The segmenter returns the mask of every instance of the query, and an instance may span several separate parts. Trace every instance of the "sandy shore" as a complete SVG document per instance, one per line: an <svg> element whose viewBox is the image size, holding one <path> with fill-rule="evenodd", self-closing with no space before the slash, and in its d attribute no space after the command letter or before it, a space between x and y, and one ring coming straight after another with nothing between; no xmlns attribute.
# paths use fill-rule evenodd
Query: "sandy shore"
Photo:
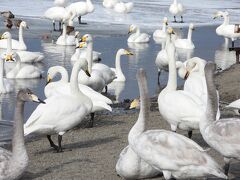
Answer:
<svg viewBox="0 0 240 180"><path fill-rule="evenodd" d="M44 137L35 138L26 143L30 161L28 168L22 179L85 179L107 179L111 180L116 179L122 179L115 173L115 165L118 159L119 154L123 148L127 145L127 136L130 129L135 122L138 116L138 111L126 111L126 113L119 115L97 115L93 129L86 129L79 127L66 133L63 138L63 146L66 150L62 153L55 153L49 146L47 139ZM230 102L240 96L239 86L240 82L239 75L240 77L240 65L234 65L229 69L221 73L216 76L216 83L219 87L220 97L221 101ZM169 125L162 119L157 109L152 108L149 121L147 123L147 129L157 129L161 128L165 129L169 129ZM230 177L236 179L240 178L240 163L232 161L230 172ZM193 133L193 140L200 144L204 148L208 147L203 140L198 130ZM218 153L213 150L212 149L209 153L223 166L223 158ZM223 109L222 114L224 116L230 116L234 114L231 111ZM186 132L180 132L179 133L186 135ZM161 176L156 179L163 179ZM54 141L56 142L56 137L54 137Z"/></svg>

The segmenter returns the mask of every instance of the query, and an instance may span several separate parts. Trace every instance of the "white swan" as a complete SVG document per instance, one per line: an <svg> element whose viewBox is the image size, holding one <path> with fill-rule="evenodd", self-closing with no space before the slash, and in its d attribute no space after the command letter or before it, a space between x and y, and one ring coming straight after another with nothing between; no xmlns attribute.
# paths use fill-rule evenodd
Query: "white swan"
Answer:
<svg viewBox="0 0 240 180"><path fill-rule="evenodd" d="M0 94L3 94L12 92L14 89L14 87L12 83L8 80L4 78L4 68L5 60L8 61L13 61L12 56L13 55L8 55L4 53L2 55L1 53L0 66Z"/></svg>
<svg viewBox="0 0 240 180"><path fill-rule="evenodd" d="M78 82L81 84L87 85L93 89L98 92L102 92L102 91L107 84L106 83L103 77L103 73L95 69L92 69L92 62L93 64L92 57L92 45L91 43L81 42L79 46L79 48L86 48L87 46L87 55L86 60L88 61L88 71L90 72L91 76L92 77L89 77L82 71L79 72L78 78ZM75 62L81 61L86 59L79 59L78 61Z"/></svg>
<svg viewBox="0 0 240 180"><path fill-rule="evenodd" d="M111 83L116 77L116 75L114 71L112 71L112 69L108 66L104 64L100 63L97 63L93 64L92 68L93 70L97 70L102 73L102 76L106 84L106 85ZM93 61L92 56L93 58L93 39L91 35L90 34L86 34L82 37L81 41L83 42L87 42L87 50L91 55L91 61ZM107 92L107 89L106 90Z"/></svg>
<svg viewBox="0 0 240 180"><path fill-rule="evenodd" d="M20 24L19 31L19 39L18 41L13 39L12 40L12 49L22 50L26 50L27 48L27 47L24 41L23 36L23 29L26 28L28 29L27 23L24 21L23 20ZM0 48L7 49L7 39L1 39L0 42Z"/></svg>
<svg viewBox="0 0 240 180"><path fill-rule="evenodd" d="M12 149L12 152L2 148L0 148L0 179L3 180L10 180L17 179L21 178L21 177L26 169L28 164L28 157L24 141L23 130L23 124L24 118L23 120L24 103L27 102L34 102L43 103L43 101L42 101L28 89L24 89L26 90L20 90L17 95L16 109L15 110L13 125Z"/></svg>
<svg viewBox="0 0 240 180"><path fill-rule="evenodd" d="M120 13L128 13L132 11L134 4L133 2L123 3L125 2L117 2L114 7L114 11Z"/></svg>
<svg viewBox="0 0 240 180"><path fill-rule="evenodd" d="M214 19L219 17L223 17L224 19L223 23L219 26L216 28L216 32L219 36L223 36L225 38L230 38L232 41L232 47L234 47L234 41L239 38L240 38L240 33L236 33L235 30L235 26L234 24L230 24L229 15L229 13L225 11L226 12L218 11L216 14L215 12Z"/></svg>
<svg viewBox="0 0 240 180"><path fill-rule="evenodd" d="M129 27L129 31L128 34L132 33L134 33L130 35L128 39L128 42L141 43L146 43L150 41L150 38L151 36L145 33L141 33L139 27L133 24Z"/></svg>
<svg viewBox="0 0 240 180"><path fill-rule="evenodd" d="M182 135L172 132L165 130L149 130L145 132L141 131L145 125L145 121L149 118L149 110L150 108L148 102L141 102L141 107L138 119L135 124L130 131L128 137L129 145L138 156L144 161L159 171L163 171L164 178L168 180L172 178L182 179L186 179L191 178L195 179L199 177L207 177L212 175L226 179L227 178L222 171L221 167L217 163L212 157L207 154L205 150L196 143L190 139ZM138 73L138 79L143 82L144 71L140 69Z"/></svg>
<svg viewBox="0 0 240 180"><path fill-rule="evenodd" d="M89 13L91 13L95 10L94 6L91 1L92 0L86 0L86 2L81 2L83 1L71 3L70 5L66 7L67 11L68 11L75 15L75 17L78 16L79 24L83 23L81 21L81 17Z"/></svg>
<svg viewBox="0 0 240 180"><path fill-rule="evenodd" d="M153 37L156 38L162 39L166 39L167 35L167 32L166 32L168 24L168 20L167 17L164 17L162 27L162 29L155 30L153 34Z"/></svg>
<svg viewBox="0 0 240 180"><path fill-rule="evenodd" d="M16 61L16 64L14 68L8 72L6 73L6 77L10 79L25 79L40 78L42 77L43 71L42 71L38 68L33 65L28 64L24 64L24 65L21 63L20 58L17 53L13 53L9 55L11 55L13 60Z"/></svg>
<svg viewBox="0 0 240 180"><path fill-rule="evenodd" d="M24 136L34 132L37 133L48 135L48 139L50 143L51 147L55 148L59 152L63 151L61 145L62 135L67 131L73 128L77 125L82 121L84 117L90 113L93 105L91 99L84 95L79 88L77 80L78 73L80 69L87 70L87 61L79 61L75 63L73 68L72 73L70 84L71 95L64 94L52 96L45 100L46 104L38 106L32 114L27 121L24 126ZM53 143L50 136L50 135L54 134L58 134L58 147Z"/></svg>
<svg viewBox="0 0 240 180"><path fill-rule="evenodd" d="M128 146L124 148L121 152L118 160L116 166L116 170L117 174L126 179L137 179L150 178L156 176L162 172L158 170L153 167L140 158L132 149L129 145ZM147 113L149 108L148 101L148 91L147 86L146 77L144 74L142 69L140 69L138 73L137 78L140 94L140 100L141 104L139 116L138 118L141 119L145 120L145 117L148 118L148 114ZM134 136L136 137L145 131L145 122L141 122L138 126L134 126L131 130L128 138L132 138ZM133 104L132 102L131 107L134 108L136 104L137 103Z"/></svg>
<svg viewBox="0 0 240 180"><path fill-rule="evenodd" d="M177 2L177 0L174 0L172 4L171 4L169 8L169 12L174 16L174 22L178 22L176 20L176 16L181 16L181 21L179 22L183 23L183 17L184 9L182 4Z"/></svg>
<svg viewBox="0 0 240 180"><path fill-rule="evenodd" d="M64 21L71 19L75 16L75 14L71 14L73 13L67 11L66 8L57 6L56 7L52 7L46 10L44 14L44 17L50 20L52 20L53 24L53 30L56 31L55 22L58 21L59 23L59 30L61 30L61 23Z"/></svg>
<svg viewBox="0 0 240 180"><path fill-rule="evenodd" d="M62 7L66 7L66 6L68 2L68 0L54 0L54 5L57 6Z"/></svg>
<svg viewBox="0 0 240 180"><path fill-rule="evenodd" d="M195 46L192 41L192 33L195 28L194 29L194 25L195 24L191 23L189 25L188 35L187 39L179 39L175 40L174 45L175 43L175 47L183 49L194 49L195 47Z"/></svg>
<svg viewBox="0 0 240 180"><path fill-rule="evenodd" d="M194 58L189 59L183 63L186 64L186 68L188 75L188 76L184 84L184 91L186 91L191 93L195 95L202 100L205 107L206 109L207 107L207 98L208 96L206 84L206 80L204 70L206 63L207 63L206 60L196 57L192 57ZM219 119L220 117L220 111L218 106L218 111L216 119Z"/></svg>
<svg viewBox="0 0 240 180"><path fill-rule="evenodd" d="M120 1L118 0L103 0L103 3L102 3L105 8L109 8L110 9L114 8L114 6Z"/></svg>
<svg viewBox="0 0 240 180"><path fill-rule="evenodd" d="M66 25L67 24L63 23L63 30L62 34L58 38L56 42L57 45L72 46L76 45L75 44L75 36L71 35L67 35L66 29Z"/></svg>
<svg viewBox="0 0 240 180"><path fill-rule="evenodd" d="M240 140L240 131L239 133L240 125L240 118L227 118L216 120L217 106L218 106L216 88L214 84L213 74L216 69L216 65L213 63L208 63L205 67L205 73L207 85L208 94L207 109L205 116L201 119L200 124L200 131L203 137L207 144L218 152L224 157L225 167L225 174L228 175L229 168L230 164L229 164L231 159L235 159L240 160L240 146L238 143Z"/></svg>
<svg viewBox="0 0 240 180"><path fill-rule="evenodd" d="M21 62L25 62L30 63L39 62L43 60L44 58L44 57L43 53L38 52L22 51L16 51L20 58ZM10 32L5 32L1 37L1 39L7 39L7 48L6 53L10 52L14 52L12 50L12 37Z"/></svg>
<svg viewBox="0 0 240 180"><path fill-rule="evenodd" d="M177 86L177 80L175 56L175 48L172 42L167 47L167 52L169 59L169 73L167 86L161 91L158 97L158 105L160 113L163 117L171 126L171 130L176 131L178 127L183 130L187 130L190 138L192 135L192 130L199 129L199 122L204 111L205 110L203 104L201 107L202 101L198 97L188 92L181 90L176 90Z"/></svg>

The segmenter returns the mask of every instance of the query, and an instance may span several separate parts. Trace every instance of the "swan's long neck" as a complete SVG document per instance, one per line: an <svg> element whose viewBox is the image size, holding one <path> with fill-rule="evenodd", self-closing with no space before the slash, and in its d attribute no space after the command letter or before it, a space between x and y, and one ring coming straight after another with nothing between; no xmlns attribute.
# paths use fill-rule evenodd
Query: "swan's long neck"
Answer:
<svg viewBox="0 0 240 180"><path fill-rule="evenodd" d="M54 73L60 73L61 77L61 80L60 78L59 82L63 82L67 83L69 79L67 70L63 67L61 66L52 67L54 68Z"/></svg>
<svg viewBox="0 0 240 180"><path fill-rule="evenodd" d="M87 47L87 51L86 56L88 63L88 70L91 75L92 70L93 56L93 43L92 42L88 42Z"/></svg>
<svg viewBox="0 0 240 180"><path fill-rule="evenodd" d="M63 31L62 35L64 38L65 40L66 38L67 33L66 30L66 25L67 24L63 23Z"/></svg>
<svg viewBox="0 0 240 180"><path fill-rule="evenodd" d="M14 120L13 130L12 145L12 163L15 163L22 160L22 159L26 160L28 159L27 152L25 147L24 138L23 121L24 105L24 101L23 101L18 97L17 99L15 111Z"/></svg>
<svg viewBox="0 0 240 180"><path fill-rule="evenodd" d="M117 75L120 76L125 77L122 71L121 66L121 54L122 56L121 52L117 52L116 57L115 63L116 71Z"/></svg>
<svg viewBox="0 0 240 180"><path fill-rule="evenodd" d="M7 49L6 53L11 53L12 51L12 37L10 33L9 34L9 38L7 40Z"/></svg>
<svg viewBox="0 0 240 180"><path fill-rule="evenodd" d="M168 46L172 47L170 48L174 48L174 49L173 53L169 53L167 54L169 59L169 71L168 82L166 88L169 90L176 90L177 86L177 75L176 68L175 53L175 49L173 44L171 43Z"/></svg>
<svg viewBox="0 0 240 180"><path fill-rule="evenodd" d="M140 28L136 27L136 35L140 35L141 31L140 33Z"/></svg>
<svg viewBox="0 0 240 180"><path fill-rule="evenodd" d="M218 108L218 101L216 88L214 82L213 75L214 77L212 70L207 67L205 69L206 82L207 86L208 99L207 97L207 105L205 118L203 118L200 122L200 128L201 132L203 130L213 122L216 120L216 116ZM205 65L208 66L208 65L209 64Z"/></svg>
<svg viewBox="0 0 240 180"><path fill-rule="evenodd" d="M93 4L92 4L91 0L86 0L86 2L88 7L88 11L89 13L93 12L94 8Z"/></svg>
<svg viewBox="0 0 240 180"><path fill-rule="evenodd" d="M229 25L229 20L230 22L229 17L230 16L225 15L223 15L224 18L223 25Z"/></svg>
<svg viewBox="0 0 240 180"><path fill-rule="evenodd" d="M4 62L5 60L4 59L0 59L0 88L1 90L5 90L4 81L3 77L4 73L3 68L4 70Z"/></svg>
<svg viewBox="0 0 240 180"><path fill-rule="evenodd" d="M193 31L190 27L188 31L188 35L187 39L190 41L192 41L192 33Z"/></svg>
<svg viewBox="0 0 240 180"><path fill-rule="evenodd" d="M20 24L19 31L19 42L25 46L24 40L23 37L23 28Z"/></svg>
<svg viewBox="0 0 240 180"><path fill-rule="evenodd" d="M82 92L80 90L78 84L78 74L82 67L82 62L80 61L76 61L73 67L71 75L70 82L71 93L74 94L78 94L82 96L84 96Z"/></svg>
<svg viewBox="0 0 240 180"><path fill-rule="evenodd" d="M166 27L167 27L165 22L163 22L162 29L163 32L166 32Z"/></svg>
<svg viewBox="0 0 240 180"><path fill-rule="evenodd" d="M149 102L148 95L147 82L146 78L145 73L142 69L140 69L137 75L138 84L139 88L140 96L140 110L139 114L138 119L134 125L131 129L128 136L128 140L130 144L134 144L134 140L140 135L144 132L145 128L145 120L148 119L149 113Z"/></svg>

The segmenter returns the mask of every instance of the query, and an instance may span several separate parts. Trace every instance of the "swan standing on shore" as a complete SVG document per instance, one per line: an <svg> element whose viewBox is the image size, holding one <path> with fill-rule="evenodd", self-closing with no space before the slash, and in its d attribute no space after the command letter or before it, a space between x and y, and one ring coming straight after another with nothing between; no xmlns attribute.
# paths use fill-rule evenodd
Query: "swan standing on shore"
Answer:
<svg viewBox="0 0 240 180"><path fill-rule="evenodd" d="M56 42L57 45L70 46L74 46L75 44L75 36L71 35L67 35L66 29L66 25L67 24L63 23L63 30L62 34L58 38Z"/></svg>
<svg viewBox="0 0 240 180"><path fill-rule="evenodd" d="M229 15L229 13L225 11L226 12L218 11L219 12L215 13L214 18L215 19L219 17L223 17L224 19L223 23L219 26L216 28L216 32L219 36L223 36L225 38L225 42L227 37L228 38L232 40L232 47L234 47L234 41L239 38L240 38L240 33L236 33L235 30L235 26L234 24L230 24Z"/></svg>
<svg viewBox="0 0 240 180"><path fill-rule="evenodd" d="M23 36L23 29L28 29L27 23L24 21L23 20L20 24L19 31L19 39L18 41L13 39L12 40L12 49L21 50L27 50L27 47L24 41ZM9 40L5 39L1 39L0 42L0 48L5 49L7 49L7 43L8 45L7 41Z"/></svg>
<svg viewBox="0 0 240 180"><path fill-rule="evenodd" d="M62 94L70 95L71 93L70 88L70 84L68 81L68 73L66 69L64 67L60 66L55 66L50 68L49 68L48 72L47 85L44 90L45 94L45 95L48 99L50 96ZM112 108L108 105L113 103L112 102L109 98L108 98L97 92L87 86L82 84L78 84L83 94L90 98L93 104L92 110L91 113L91 119L88 127L93 127L94 115L95 112L105 110L112 111ZM55 82L51 82L51 81L57 74L58 72L61 76L61 78L59 81ZM72 75L76 78L78 76ZM77 73L79 72L74 72Z"/></svg>
<svg viewBox="0 0 240 180"><path fill-rule="evenodd" d="M139 179L155 177L161 173L162 172L156 169L152 166L147 163L136 154L132 149L130 145L126 146L121 152L118 160L116 166L116 170L117 174L126 179ZM149 103L148 94L148 90L146 76L143 70L141 69L140 69L137 74L137 79L140 95L140 112L138 117L138 121L143 121L137 125L133 126L129 134L128 138L130 139L136 137L141 134L145 131L145 118L148 119ZM131 103L131 108L135 108L136 103ZM134 141L134 139L131 140Z"/></svg>
<svg viewBox="0 0 240 180"><path fill-rule="evenodd" d="M205 73L207 85L208 96L207 107L207 111L204 117L200 122L200 131L204 139L210 147L214 149L218 152L224 157L225 167L225 174L228 175L230 164L230 159L235 159L240 160L240 146L238 142L240 142L240 131L239 133L240 125L240 118L227 118L216 120L217 107L218 107L216 88L214 84L213 74L216 69L216 65L213 63L208 63L205 67Z"/></svg>
<svg viewBox="0 0 240 180"><path fill-rule="evenodd" d="M25 90L20 90L17 95L17 99L14 117L13 123L13 127L12 148L12 152L2 148L0 148L0 179L4 180L8 180L19 179L22 175L26 169L28 165L28 157L24 141L23 123L24 119L23 118L24 106L25 102L30 102L45 103L41 100L28 89L23 89Z"/></svg>
<svg viewBox="0 0 240 180"><path fill-rule="evenodd" d="M19 55L21 63L22 62L33 63L42 61L44 58L44 57L43 53L38 52L22 51L17 51L15 52ZM6 53L10 53L13 52L12 49L12 37L10 32L5 32L1 37L1 39L6 39L7 41L7 48Z"/></svg>
<svg viewBox="0 0 240 180"><path fill-rule="evenodd" d="M188 131L188 136L191 137L192 135L192 130L199 129L199 122L202 116L205 111L204 106L201 106L202 102L199 98L191 93L181 90L177 90L177 76L176 69L175 52L175 48L172 42L166 46L167 53L169 60L169 73L167 86L161 91L158 97L158 105L160 113L163 117L170 125L172 131L176 132L177 128ZM172 33L173 29L169 29L169 33Z"/></svg>
<svg viewBox="0 0 240 180"><path fill-rule="evenodd" d="M177 2L177 0L174 0L172 4L171 4L169 8L169 12L174 16L174 22L178 22L176 20L176 16L181 16L181 21L179 22L183 23L183 17L184 9L182 4Z"/></svg>
<svg viewBox="0 0 240 180"><path fill-rule="evenodd" d="M91 0L86 0L86 2L81 2L83 1L71 3L70 5L66 7L67 11L72 13L73 14L78 17L79 24L85 24L81 22L81 17L87 14L91 13L95 10L94 5L93 5Z"/></svg>
<svg viewBox="0 0 240 180"><path fill-rule="evenodd" d="M168 24L168 20L167 17L164 17L162 27L163 28L159 30L159 29L154 31L153 36L154 38L165 39L166 39L167 35L167 32L166 32Z"/></svg>
<svg viewBox="0 0 240 180"><path fill-rule="evenodd" d="M128 42L137 43L146 43L150 41L150 38L151 36L145 33L141 33L140 30L141 29L137 26L133 24L129 27L129 32L127 33L132 35L129 36L128 41ZM134 34L131 34L132 32Z"/></svg>
<svg viewBox="0 0 240 180"><path fill-rule="evenodd" d="M165 179L168 180L172 178L181 179L188 179L190 178L195 179L201 177L208 177L212 175L222 178L227 179L226 175L222 171L221 167L217 163L212 157L208 155L204 149L196 143L190 139L182 135L172 132L165 130L150 130L143 132L143 127L145 127L145 122L149 117L149 113L150 109L148 101L140 101L141 107L138 119L130 131L128 136L128 140L131 148L141 159L149 165L154 167L158 171L163 173ZM145 75L143 70L141 68L138 73L138 78L142 82ZM146 88L146 85L142 87L142 88Z"/></svg>
<svg viewBox="0 0 240 180"><path fill-rule="evenodd" d="M66 133L66 131L70 130L79 124L83 119L86 115L90 114L93 106L91 99L84 95L79 88L77 80L78 73L80 69L87 71L87 61L77 61L74 65L72 72L72 75L70 81L70 86L71 94L68 95L64 94L52 96L45 100L46 104L38 106L32 114L27 121L24 126L24 134L25 136L34 132L36 133L48 135L47 136L51 146L58 151L56 152L62 152L62 148L61 144L62 140L62 136ZM51 139L51 135L58 134L58 146L55 145Z"/></svg>
<svg viewBox="0 0 240 180"><path fill-rule="evenodd" d="M195 46L192 41L192 33L194 29L195 31L194 25L195 24L191 23L190 22L189 27L187 39L179 39L175 40L174 45L175 43L175 47L183 49L194 49L195 47Z"/></svg>

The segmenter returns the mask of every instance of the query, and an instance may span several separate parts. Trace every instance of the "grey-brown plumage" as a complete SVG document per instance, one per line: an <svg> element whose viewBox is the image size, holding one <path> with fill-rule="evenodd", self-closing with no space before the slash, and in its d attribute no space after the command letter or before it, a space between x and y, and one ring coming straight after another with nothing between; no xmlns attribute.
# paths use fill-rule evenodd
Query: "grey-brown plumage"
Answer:
<svg viewBox="0 0 240 180"><path fill-rule="evenodd" d="M12 23L11 19L5 19L4 22L5 27L9 29L11 29L13 25L13 21Z"/></svg>
<svg viewBox="0 0 240 180"><path fill-rule="evenodd" d="M14 26L18 29L19 28L22 21L21 19L14 19L13 22Z"/></svg>
<svg viewBox="0 0 240 180"><path fill-rule="evenodd" d="M73 32L75 28L73 27L75 26L67 26L67 30L66 31L68 35L72 32Z"/></svg>
<svg viewBox="0 0 240 180"><path fill-rule="evenodd" d="M9 18L14 18L15 17L13 13L10 11L3 11L2 13L1 11L1 16L8 19Z"/></svg>
<svg viewBox="0 0 240 180"><path fill-rule="evenodd" d="M39 100L29 89L19 90L17 97L13 126L12 148L12 152L2 148L0 148L0 179L3 180L8 180L19 179L22 175L26 168L28 164L28 157L24 142L23 121L24 103L28 101L42 102L44 101Z"/></svg>

